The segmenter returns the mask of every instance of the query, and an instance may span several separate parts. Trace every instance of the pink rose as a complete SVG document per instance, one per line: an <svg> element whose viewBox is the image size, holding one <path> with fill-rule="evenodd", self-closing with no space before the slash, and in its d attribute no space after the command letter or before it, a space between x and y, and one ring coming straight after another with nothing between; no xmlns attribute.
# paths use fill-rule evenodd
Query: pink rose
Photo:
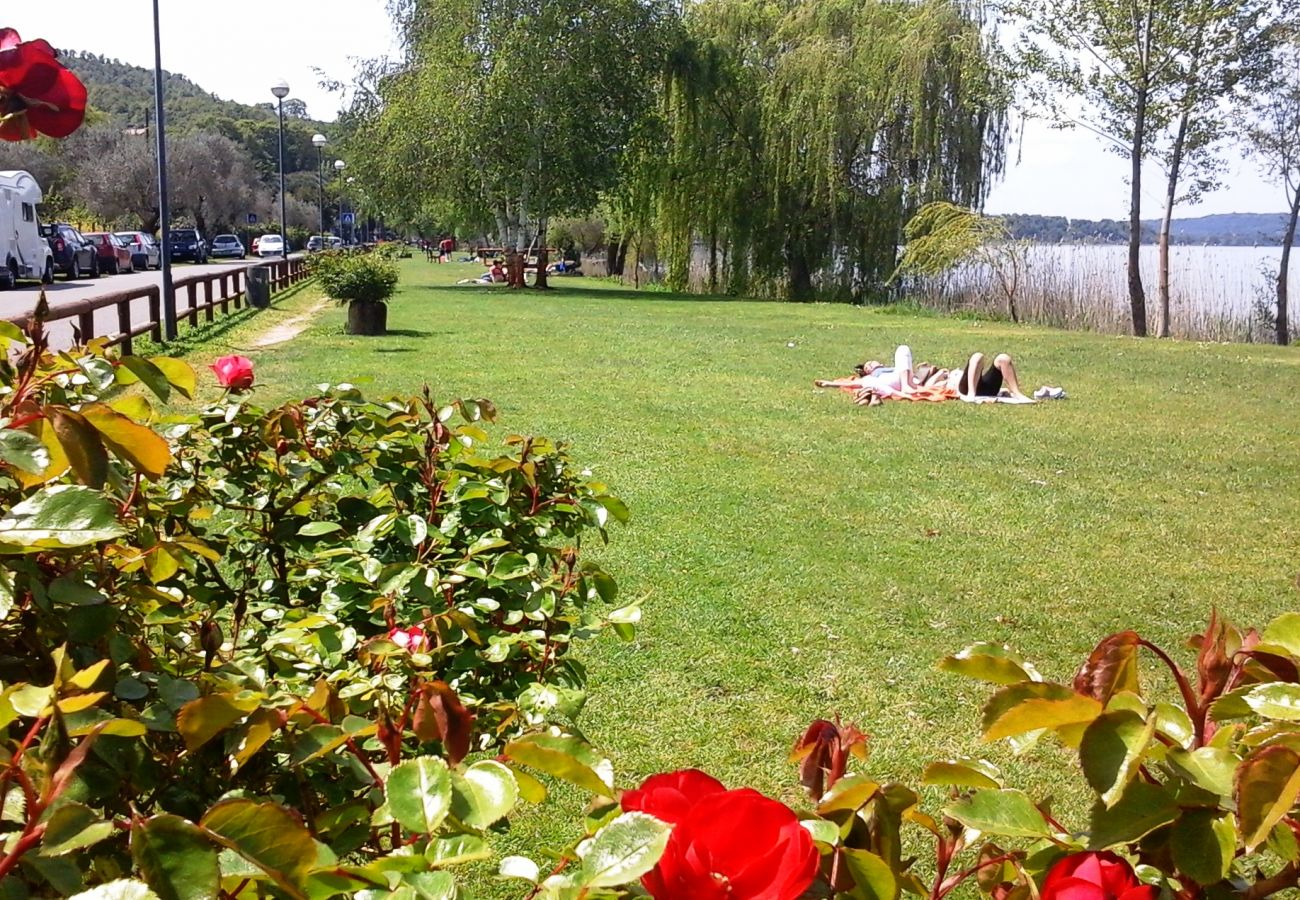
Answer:
<svg viewBox="0 0 1300 900"><path fill-rule="evenodd" d="M250 389L254 382L253 366L251 360L241 356L233 355L219 358L210 367L215 374L219 384L231 391L242 391Z"/></svg>
<svg viewBox="0 0 1300 900"><path fill-rule="evenodd" d="M1041 900L1155 900L1159 893L1158 887L1141 883L1131 866L1126 860L1111 852L1088 851L1069 855L1058 861L1050 870L1041 890Z"/></svg>
<svg viewBox="0 0 1300 900"><path fill-rule="evenodd" d="M407 628L393 627L388 634L388 639L410 653L418 653L427 652L430 646L428 637L422 626L414 625Z"/></svg>

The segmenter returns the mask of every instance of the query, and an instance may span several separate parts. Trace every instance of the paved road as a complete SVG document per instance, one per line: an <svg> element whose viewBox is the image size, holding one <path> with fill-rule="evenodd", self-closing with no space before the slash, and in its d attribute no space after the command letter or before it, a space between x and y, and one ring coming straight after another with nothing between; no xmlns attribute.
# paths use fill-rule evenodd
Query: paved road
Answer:
<svg viewBox="0 0 1300 900"><path fill-rule="evenodd" d="M47 299L52 309L80 300L97 297L147 285L161 285L161 271L149 271L130 274L104 275L96 279L85 278L72 282L59 275L53 284L45 286ZM11 319L31 312L37 301L40 286L32 282L21 282L15 290L0 292L0 319ZM246 260L225 260L202 265L179 263L173 266L173 279L178 280L190 275L225 271L254 264L259 261L250 258ZM71 346L74 318L50 324L51 345L61 349ZM95 312L96 329L98 334L114 333L118 330L116 307L110 306ZM140 324L149 320L147 300L141 298L132 304L132 324ZM178 294L178 307L183 310L187 303L185 293L182 289ZM200 288L198 300L204 299Z"/></svg>

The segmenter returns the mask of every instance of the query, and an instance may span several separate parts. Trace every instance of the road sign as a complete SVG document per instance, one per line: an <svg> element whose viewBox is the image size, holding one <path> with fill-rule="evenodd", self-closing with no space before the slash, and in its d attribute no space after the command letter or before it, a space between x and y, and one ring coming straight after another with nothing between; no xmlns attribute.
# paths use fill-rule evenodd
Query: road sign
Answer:
<svg viewBox="0 0 1300 900"><path fill-rule="evenodd" d="M247 224L252 225L257 224L258 218L255 213L248 213L246 219Z"/></svg>
<svg viewBox="0 0 1300 900"><path fill-rule="evenodd" d="M342 225L347 226L352 226L354 223L354 214L350 212L346 212L341 214L340 220Z"/></svg>

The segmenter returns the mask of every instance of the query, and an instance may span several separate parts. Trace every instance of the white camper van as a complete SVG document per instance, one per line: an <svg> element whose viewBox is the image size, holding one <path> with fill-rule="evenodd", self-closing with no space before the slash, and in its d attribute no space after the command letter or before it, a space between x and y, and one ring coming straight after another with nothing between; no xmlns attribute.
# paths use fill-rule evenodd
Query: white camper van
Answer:
<svg viewBox="0 0 1300 900"><path fill-rule="evenodd" d="M32 175L24 171L0 171L0 259L5 264L0 271L0 288L12 287L19 278L39 279L46 284L53 280L53 253L46 240L39 232L36 207L43 197L41 189Z"/></svg>

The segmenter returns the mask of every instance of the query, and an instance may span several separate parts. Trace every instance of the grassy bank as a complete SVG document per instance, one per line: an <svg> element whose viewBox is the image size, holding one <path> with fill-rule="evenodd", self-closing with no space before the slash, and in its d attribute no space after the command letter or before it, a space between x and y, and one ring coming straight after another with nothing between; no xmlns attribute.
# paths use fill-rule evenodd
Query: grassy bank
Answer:
<svg viewBox="0 0 1300 900"><path fill-rule="evenodd" d="M1295 397L1300 389L1300 352L1293 348L1144 341L830 306L698 300L574 279L545 294L447 285L481 269L433 264L406 260L386 339L343 336L343 312L331 306L303 335L254 356L261 404L305 395L317 382L356 382L372 395L416 391L427 381L438 397L490 397L499 404L504 429L559 436L631 506L633 521L596 552L629 597L644 597L645 620L636 642L585 647L592 691L583 719L588 737L611 754L624 784L650 772L690 765L791 798L795 778L783 755L809 719L837 713L873 734L873 773L912 778L922 762L946 754L975 752L980 688L933 671L934 661L976 639L1013 643L1051 676L1067 677L1098 637L1127 626L1174 647L1216 607L1232 619L1256 625L1297 604L1294 580L1300 523ZM1013 353L1028 387L1064 385L1071 399L1022 407L890 403L870 410L811 386L814 377L840 375L862 358L885 358L903 341L921 358L952 365L974 350ZM1010 763L1044 788L1049 779L1040 761Z"/></svg>

